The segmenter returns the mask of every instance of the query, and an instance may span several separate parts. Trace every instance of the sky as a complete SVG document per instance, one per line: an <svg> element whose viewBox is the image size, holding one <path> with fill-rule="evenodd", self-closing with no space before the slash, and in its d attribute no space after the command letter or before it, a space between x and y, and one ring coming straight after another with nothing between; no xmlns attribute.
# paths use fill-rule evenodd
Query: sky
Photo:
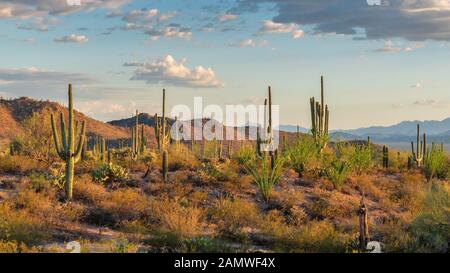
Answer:
<svg viewBox="0 0 450 273"><path fill-rule="evenodd" d="M152 113L161 111L162 88L166 88L168 108L180 104L192 105L195 97L203 97L205 104L263 104L268 85L272 87L274 104L280 105L280 123L310 127L309 97L320 96L320 75L325 77L325 100L330 109L330 128L345 129L379 125L390 125L406 120L440 120L450 117L450 0L145 0L81 0L78 6L75 0L0 0L0 95L6 99L23 96L65 103L67 84L73 82L76 108L92 117L105 121L129 117L136 111Z"/></svg>

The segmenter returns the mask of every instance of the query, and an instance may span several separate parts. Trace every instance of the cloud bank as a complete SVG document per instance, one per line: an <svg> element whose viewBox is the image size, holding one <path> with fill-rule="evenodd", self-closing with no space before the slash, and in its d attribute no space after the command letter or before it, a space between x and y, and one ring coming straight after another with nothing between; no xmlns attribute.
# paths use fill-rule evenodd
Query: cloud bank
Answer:
<svg viewBox="0 0 450 273"><path fill-rule="evenodd" d="M450 41L450 1L444 0L381 0L381 6L369 6L366 0L239 0L236 6L232 11L241 11L256 12L263 3L273 5L278 14L273 19L275 23L306 25L311 25L316 33L332 33L352 35L362 35L361 39L385 39L402 38L413 41L435 40Z"/></svg>

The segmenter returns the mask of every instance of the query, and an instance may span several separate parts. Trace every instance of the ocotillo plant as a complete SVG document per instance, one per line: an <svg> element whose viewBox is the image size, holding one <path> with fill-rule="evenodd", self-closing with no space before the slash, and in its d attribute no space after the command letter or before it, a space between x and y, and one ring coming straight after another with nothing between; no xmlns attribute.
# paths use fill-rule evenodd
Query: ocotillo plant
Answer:
<svg viewBox="0 0 450 273"><path fill-rule="evenodd" d="M383 146L383 168L386 168L386 170L389 166L389 148L387 146Z"/></svg>
<svg viewBox="0 0 450 273"><path fill-rule="evenodd" d="M57 153L61 159L65 161L66 166L65 169L65 192L67 200L71 200L73 192L74 168L75 163L79 161L81 157L81 151L85 141L85 121L83 121L80 133L78 137L78 142L76 145L75 135L73 102L72 89L72 85L69 83L68 92L69 107L68 112L68 128L66 132L66 124L62 113L60 113L60 118L61 134L59 135L53 114L51 114L51 122L53 134L53 137Z"/></svg>
<svg viewBox="0 0 450 273"><path fill-rule="evenodd" d="M311 122L312 126L311 131L319 151L321 152L327 147L329 135L328 136L329 118L329 114L328 105L324 105L324 83L323 76L321 76L321 102L316 102L314 97L310 98L311 118Z"/></svg>
<svg viewBox="0 0 450 273"><path fill-rule="evenodd" d="M413 140L411 143L412 154L412 158L416 164L419 169L422 165L423 161L426 154L426 135L424 132L423 137L423 141L421 140L420 131L420 126L421 125L417 124L417 140L416 151L415 149Z"/></svg>

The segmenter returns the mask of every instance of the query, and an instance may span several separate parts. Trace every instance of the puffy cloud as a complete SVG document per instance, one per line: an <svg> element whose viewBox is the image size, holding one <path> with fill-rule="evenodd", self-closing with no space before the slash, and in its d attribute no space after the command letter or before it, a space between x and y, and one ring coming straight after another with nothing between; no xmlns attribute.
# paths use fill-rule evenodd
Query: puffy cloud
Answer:
<svg viewBox="0 0 450 273"><path fill-rule="evenodd" d="M174 27L170 26L162 29L155 29L151 28L145 31L146 34L149 35L151 40L157 40L161 38L161 37L170 38L174 38L189 39L192 37L192 33L190 29L188 28L178 27Z"/></svg>
<svg viewBox="0 0 450 273"><path fill-rule="evenodd" d="M267 41L265 40L257 40L249 39L245 39L237 42L233 42L228 44L229 47L238 47L242 48L247 47L252 47L263 46L267 44Z"/></svg>
<svg viewBox="0 0 450 273"><path fill-rule="evenodd" d="M368 5L366 1L342 0L239 0L237 6L231 11L256 11L261 4L272 4L279 14L272 18L274 22L287 24L294 23L300 25L311 25L317 33L332 33L352 35L361 35L360 29L364 30L362 34L364 39L385 39L402 38L413 41L436 40L450 41L450 1L444 0L382 0L380 5Z"/></svg>
<svg viewBox="0 0 450 273"><path fill-rule="evenodd" d="M281 23L276 23L270 20L265 20L264 22L263 20L263 25L259 31L256 33L260 35L264 34L268 34L291 33L292 38L296 39L300 38L304 35L304 31L300 29L298 25L294 23L285 24Z"/></svg>
<svg viewBox="0 0 450 273"><path fill-rule="evenodd" d="M55 38L54 41L58 43L84 43L88 42L89 39L86 36L82 35L78 35L72 34L68 36L58 37L60 38Z"/></svg>
<svg viewBox="0 0 450 273"><path fill-rule="evenodd" d="M123 16L123 20L129 22L145 21L149 21L154 19L159 13L158 9L142 9L138 10L132 10Z"/></svg>
<svg viewBox="0 0 450 273"><path fill-rule="evenodd" d="M234 14L232 14L226 13L228 14L224 14L217 16L217 20L220 22L225 22L235 20L239 17L238 16Z"/></svg>
<svg viewBox="0 0 450 273"><path fill-rule="evenodd" d="M223 86L223 83L218 80L212 68L205 68L201 65L191 69L186 66L186 60L184 59L178 63L170 54L163 57L148 63L133 62L124 64L124 66L131 67L137 67L131 80L138 80L147 82L149 84L168 84L178 86L196 88L214 88Z"/></svg>

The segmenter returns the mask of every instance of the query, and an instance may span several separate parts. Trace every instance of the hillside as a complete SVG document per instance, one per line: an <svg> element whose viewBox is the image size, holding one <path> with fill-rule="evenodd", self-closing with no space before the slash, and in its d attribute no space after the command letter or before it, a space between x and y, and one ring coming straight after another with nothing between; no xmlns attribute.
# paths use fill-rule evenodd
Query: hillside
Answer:
<svg viewBox="0 0 450 273"><path fill-rule="evenodd" d="M49 117L50 112L56 113L63 112L66 117L68 116L67 108L55 102L34 100L26 97L19 98L10 100L0 99L0 142L8 141L21 133L23 129L21 124L26 118L30 117L33 113L42 114ZM91 118L75 110L75 119L79 121L85 120L87 123L87 135L90 136L96 135L101 136L107 139L113 139L128 138L129 135L127 130Z"/></svg>

